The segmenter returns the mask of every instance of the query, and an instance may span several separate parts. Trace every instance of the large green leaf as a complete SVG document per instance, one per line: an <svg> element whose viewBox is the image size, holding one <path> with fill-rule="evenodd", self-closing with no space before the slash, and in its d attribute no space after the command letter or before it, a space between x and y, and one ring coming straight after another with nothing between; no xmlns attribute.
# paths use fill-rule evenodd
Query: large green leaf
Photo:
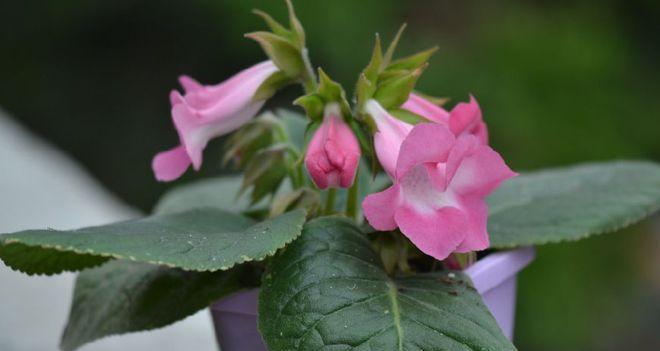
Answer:
<svg viewBox="0 0 660 351"><path fill-rule="evenodd" d="M77 270L96 265L109 258L126 259L197 271L226 270L239 263L263 259L296 238L300 233L305 220L305 212L300 210L287 213L273 219L258 223L239 215L215 209L197 209L173 214L157 215L141 219L69 231L43 230L31 230L0 236L0 257L10 267L28 273L51 274L69 270Z"/></svg>
<svg viewBox="0 0 660 351"><path fill-rule="evenodd" d="M148 330L165 326L186 317L207 306L215 300L239 289L242 285L239 280L242 275L248 273L245 266L229 271L205 272L192 272L155 265L121 260L115 260L97 268L86 270L80 273L77 279L68 323L62 337L61 348L65 350L72 350L86 343L106 336L134 331Z"/></svg>
<svg viewBox="0 0 660 351"><path fill-rule="evenodd" d="M467 277L458 272L424 274L398 279L388 277L365 235L351 221L329 217L315 220L306 224L302 236L273 259L264 277L259 304L259 327L270 351L316 350L515 350L514 346L506 339Z"/></svg>
<svg viewBox="0 0 660 351"><path fill-rule="evenodd" d="M541 171L525 174L504 183L488 200L490 211L488 227L493 247L506 247L543 244L547 243L581 239L593 235L616 230L638 221L660 209L660 165L648 162L621 161L622 162L596 163Z"/></svg>

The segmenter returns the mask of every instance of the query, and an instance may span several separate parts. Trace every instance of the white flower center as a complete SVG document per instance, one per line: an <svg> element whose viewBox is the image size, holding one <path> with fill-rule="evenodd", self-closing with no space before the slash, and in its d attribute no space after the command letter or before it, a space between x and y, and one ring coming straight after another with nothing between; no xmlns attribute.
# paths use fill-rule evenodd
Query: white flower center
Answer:
<svg viewBox="0 0 660 351"><path fill-rule="evenodd" d="M401 181L401 185L402 193L406 203L413 206L416 210L422 213L431 213L443 207L449 206L459 208L458 203L453 193L448 189L444 191L438 190L433 184L425 166L420 164L410 170ZM438 168L443 172L444 164L438 164Z"/></svg>

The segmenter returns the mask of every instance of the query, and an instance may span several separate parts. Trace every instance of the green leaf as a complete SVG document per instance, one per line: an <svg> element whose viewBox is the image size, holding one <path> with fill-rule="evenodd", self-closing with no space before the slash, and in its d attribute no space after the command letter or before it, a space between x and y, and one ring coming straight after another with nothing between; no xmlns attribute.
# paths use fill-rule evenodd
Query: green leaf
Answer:
<svg viewBox="0 0 660 351"><path fill-rule="evenodd" d="M81 272L77 279L69 319L63 334L60 347L64 350L73 350L88 342L111 335L160 328L182 319L208 306L214 301L232 292L239 290L243 284L240 280L240 276L249 274L249 266L227 272L192 272L143 263L116 260L99 267Z"/></svg>
<svg viewBox="0 0 660 351"><path fill-rule="evenodd" d="M304 148L304 142L305 130L307 126L307 120L304 115L297 112L286 109L278 109L276 112L281 119L284 125L285 129L292 144L296 146L299 150Z"/></svg>
<svg viewBox="0 0 660 351"><path fill-rule="evenodd" d="M0 236L0 258L10 267L27 273L50 274L92 267L110 258L124 259L198 271L226 270L237 264L254 260L262 260L300 235L306 212L299 210L287 213L273 219L258 223L246 217L215 209L201 209L177 213L151 216L147 218L69 231L47 230L30 230ZM90 256L99 257L95 261Z"/></svg>
<svg viewBox="0 0 660 351"><path fill-rule="evenodd" d="M615 162L597 163L539 171L521 175L504 183L488 200L490 211L488 226L492 246L500 248L527 245L536 245L564 241L574 241L596 234L614 231L636 222L657 211L660 207L660 165L648 162L621 161Z"/></svg>
<svg viewBox="0 0 660 351"><path fill-rule="evenodd" d="M465 275L455 272L416 275L405 278L392 279L384 271L379 259L365 236L350 220L328 217L311 221L305 226L303 235L272 260L265 274L259 301L259 327L270 351L304 350L468 350L516 350L501 332L496 322Z"/></svg>

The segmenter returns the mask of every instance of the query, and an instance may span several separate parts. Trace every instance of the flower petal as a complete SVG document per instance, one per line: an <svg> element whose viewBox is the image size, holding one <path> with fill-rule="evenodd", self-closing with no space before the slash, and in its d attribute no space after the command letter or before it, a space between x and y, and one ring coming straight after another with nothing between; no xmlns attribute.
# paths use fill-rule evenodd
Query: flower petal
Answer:
<svg viewBox="0 0 660 351"><path fill-rule="evenodd" d="M508 167L500 155L488 146L480 143L476 137L468 135L463 135L458 140L455 147L450 153L447 164L447 171L448 187L454 192L460 195L468 195L485 197L507 179L518 175Z"/></svg>
<svg viewBox="0 0 660 351"><path fill-rule="evenodd" d="M396 184L381 192L368 195L364 200L362 204L362 209L367 220L372 227L380 231L385 231L397 229L397 224L395 220L395 211L400 201L400 191L399 186Z"/></svg>
<svg viewBox="0 0 660 351"><path fill-rule="evenodd" d="M454 134L458 136L464 132L471 132L471 129L477 125L477 123L482 122L482 114L479 106L475 98L470 94L470 101L467 103L462 102L456 105L450 112L449 127Z"/></svg>
<svg viewBox="0 0 660 351"><path fill-rule="evenodd" d="M431 123L424 123L415 126L402 143L396 166L396 179L402 179L411 168L419 164L430 162L444 162L449 151L455 142L455 138L449 130L443 125Z"/></svg>
<svg viewBox="0 0 660 351"><path fill-rule="evenodd" d="M462 202L462 211L467 214L468 219L467 223L468 227L465 233L464 232L465 237L463 241L455 250L457 252L463 253L483 250L489 247L489 236L487 232L487 226L488 208L486 202L481 198L471 198Z"/></svg>
<svg viewBox="0 0 660 351"><path fill-rule="evenodd" d="M444 207L433 212L427 213L422 213L415 211L413 207L404 205L399 207L395 213L395 219L401 231L423 252L439 260L442 260L449 256L464 239L464 234L467 228L467 217L462 211L453 207Z"/></svg>
<svg viewBox="0 0 660 351"><path fill-rule="evenodd" d="M170 181L179 178L187 169L190 165L191 161L183 146L178 146L169 150L158 153L152 160L152 168L156 178L159 181Z"/></svg>
<svg viewBox="0 0 660 351"><path fill-rule="evenodd" d="M419 115L433 122L441 124L448 125L449 121L449 113L441 107L431 102L416 94L411 93L407 101L402 106L402 108Z"/></svg>
<svg viewBox="0 0 660 351"><path fill-rule="evenodd" d="M225 111L237 111L243 106L250 103L254 94L258 88L267 78L278 70L276 66L270 61L265 61L242 71L223 82L214 86L207 86L200 90L196 90L186 93L185 98L187 103L193 108L199 110L203 110L212 109L220 104Z"/></svg>
<svg viewBox="0 0 660 351"><path fill-rule="evenodd" d="M375 122L378 130L374 136L374 147L380 164L389 176L394 180L397 160L399 154L401 145L414 126L397 119L392 116L375 100L369 100L366 104L365 109L367 113L371 115Z"/></svg>
<svg viewBox="0 0 660 351"><path fill-rule="evenodd" d="M180 84L183 88L185 93L189 93L201 90L203 89L203 85L194 79L189 76L185 75L181 75L178 79Z"/></svg>

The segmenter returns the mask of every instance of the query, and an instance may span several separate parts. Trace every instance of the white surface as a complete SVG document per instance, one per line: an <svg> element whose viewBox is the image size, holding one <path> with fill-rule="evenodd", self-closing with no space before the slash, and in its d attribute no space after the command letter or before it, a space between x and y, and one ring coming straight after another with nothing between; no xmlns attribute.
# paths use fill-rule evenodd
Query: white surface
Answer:
<svg viewBox="0 0 660 351"><path fill-rule="evenodd" d="M50 145L36 138L12 121L0 109L0 234L31 228L50 228L62 229L101 224L136 216L137 212L121 203L70 159ZM68 316L75 275L70 273L52 277L30 277L10 270L0 262L0 351L57 350L60 336ZM129 350L216 350L214 335L208 312L202 311L175 325L155 331L131 334L106 338L87 345L80 349L86 351Z"/></svg>

